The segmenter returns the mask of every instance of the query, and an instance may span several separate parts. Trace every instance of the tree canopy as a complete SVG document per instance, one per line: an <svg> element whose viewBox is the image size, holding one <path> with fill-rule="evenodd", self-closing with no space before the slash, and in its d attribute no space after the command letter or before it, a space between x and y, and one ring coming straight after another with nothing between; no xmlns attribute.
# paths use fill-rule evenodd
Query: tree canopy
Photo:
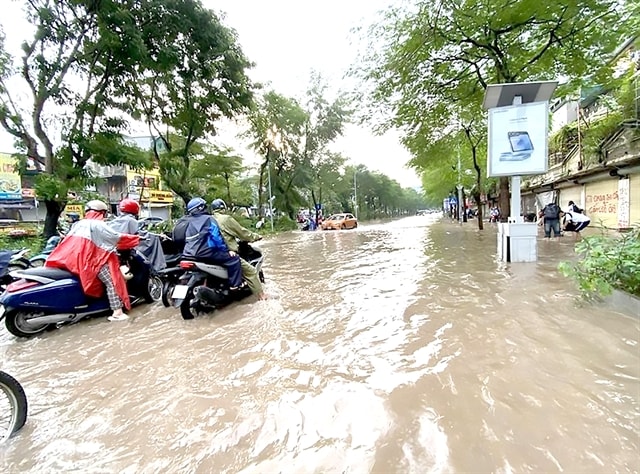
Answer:
<svg viewBox="0 0 640 474"><path fill-rule="evenodd" d="M400 128L405 143L414 155L413 165L421 172L431 168L446 170L458 148L444 145L452 139L460 144L460 150L469 149L468 135L457 133L476 120L484 120L485 114L481 106L487 84L556 79L564 81L559 94L567 94L583 83L593 83L610 73L611 65L608 61L612 52L631 32L629 11L624 8L634 3L615 0L586 0L582 2L572 2L545 0L526 0L515 2L508 0L444 0L435 4L425 1L389 10L384 20L367 32L381 48L372 52L355 71L366 86L361 88L369 93L361 99L369 103L367 118L375 118L381 108L387 112L382 121L382 126ZM506 216L509 205L507 179L501 180L501 207Z"/></svg>
<svg viewBox="0 0 640 474"><path fill-rule="evenodd" d="M174 182L176 192L186 199L190 191L189 168L194 142L215 134L215 121L220 117L230 117L248 108L252 98L252 86L245 72L251 65L240 49L234 31L223 25L217 15L203 7L199 0L103 0L98 3L60 0L31 0L24 7L27 17L35 27L33 38L24 42L21 61L13 63L3 46L0 52L0 124L15 137L18 148L28 156L44 162L45 171L37 180L36 191L48 207L44 234L52 234L70 186L82 190L91 178L85 166L89 159L100 164L146 166L151 164L151 155L128 144L123 138L134 120L144 120L153 136L161 137L168 154L154 154L163 170L176 168L182 179ZM22 83L31 92L29 104L15 100L21 86L14 88L10 80L22 79ZM185 138L179 147L170 141L171 135Z"/></svg>

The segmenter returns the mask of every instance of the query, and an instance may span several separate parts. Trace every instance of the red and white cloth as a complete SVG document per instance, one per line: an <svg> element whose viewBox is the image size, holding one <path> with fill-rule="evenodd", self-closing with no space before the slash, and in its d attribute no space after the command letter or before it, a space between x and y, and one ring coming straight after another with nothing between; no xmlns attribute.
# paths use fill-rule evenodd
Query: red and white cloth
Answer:
<svg viewBox="0 0 640 474"><path fill-rule="evenodd" d="M107 264L118 295L122 301L126 309L130 309L130 302L125 280L119 268L120 266L116 250L132 249L139 244L139 236L124 234L115 231L102 221L102 214L90 210L85 217L74 225L66 236L48 257L44 266L64 269L79 276L84 293L88 296L95 297L101 297L105 292L104 286L98 278L98 273L103 266Z"/></svg>

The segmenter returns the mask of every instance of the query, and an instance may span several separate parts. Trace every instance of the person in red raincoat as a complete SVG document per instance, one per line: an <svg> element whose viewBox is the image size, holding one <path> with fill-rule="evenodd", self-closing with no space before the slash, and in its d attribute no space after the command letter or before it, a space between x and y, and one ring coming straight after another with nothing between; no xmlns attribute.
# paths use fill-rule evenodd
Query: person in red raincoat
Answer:
<svg viewBox="0 0 640 474"><path fill-rule="evenodd" d="M113 313L108 320L116 321L129 319L121 308L130 309L130 301L125 280L120 268L119 260L116 253L117 249L130 249L136 247L140 241L138 236L116 232L105 223L104 219L108 211L107 205L99 200L92 200L85 205L85 218L77 222L61 242L47 258L44 266L64 269L79 276L84 293L88 296L95 297L101 297L106 291L110 307Z"/></svg>

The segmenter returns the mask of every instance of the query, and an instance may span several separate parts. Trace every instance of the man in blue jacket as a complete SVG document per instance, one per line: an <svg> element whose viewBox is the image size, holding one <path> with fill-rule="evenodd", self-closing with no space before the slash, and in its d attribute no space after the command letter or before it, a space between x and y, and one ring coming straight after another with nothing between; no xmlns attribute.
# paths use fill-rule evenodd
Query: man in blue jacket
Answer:
<svg viewBox="0 0 640 474"><path fill-rule="evenodd" d="M227 269L230 289L235 290L243 286L240 257L234 252L230 252L222 236L216 220L207 213L207 204L204 199L197 197L190 200L187 206L187 222L185 236L185 244L183 252L183 257L205 263L209 263L223 266Z"/></svg>

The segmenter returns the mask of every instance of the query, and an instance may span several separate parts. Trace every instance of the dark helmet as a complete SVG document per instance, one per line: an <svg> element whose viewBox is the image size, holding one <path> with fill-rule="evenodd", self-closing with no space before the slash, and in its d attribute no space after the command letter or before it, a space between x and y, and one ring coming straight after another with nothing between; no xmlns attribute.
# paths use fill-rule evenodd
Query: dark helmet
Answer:
<svg viewBox="0 0 640 474"><path fill-rule="evenodd" d="M227 208L225 201L219 198L214 200L211 203L211 209L212 211L219 210L226 210Z"/></svg>
<svg viewBox="0 0 640 474"><path fill-rule="evenodd" d="M80 220L80 216L78 213L72 212L68 212L70 213L66 213L66 216L72 224Z"/></svg>
<svg viewBox="0 0 640 474"><path fill-rule="evenodd" d="M129 198L125 198L119 203L118 207L120 212L130 214L138 217L140 210L140 205L134 200Z"/></svg>
<svg viewBox="0 0 640 474"><path fill-rule="evenodd" d="M44 249L43 252L50 252L59 244L61 240L61 236L51 236L47 241Z"/></svg>
<svg viewBox="0 0 640 474"><path fill-rule="evenodd" d="M203 198L199 197L197 197L190 200L187 205L187 212L188 214L192 214L203 211L206 209L206 202Z"/></svg>

